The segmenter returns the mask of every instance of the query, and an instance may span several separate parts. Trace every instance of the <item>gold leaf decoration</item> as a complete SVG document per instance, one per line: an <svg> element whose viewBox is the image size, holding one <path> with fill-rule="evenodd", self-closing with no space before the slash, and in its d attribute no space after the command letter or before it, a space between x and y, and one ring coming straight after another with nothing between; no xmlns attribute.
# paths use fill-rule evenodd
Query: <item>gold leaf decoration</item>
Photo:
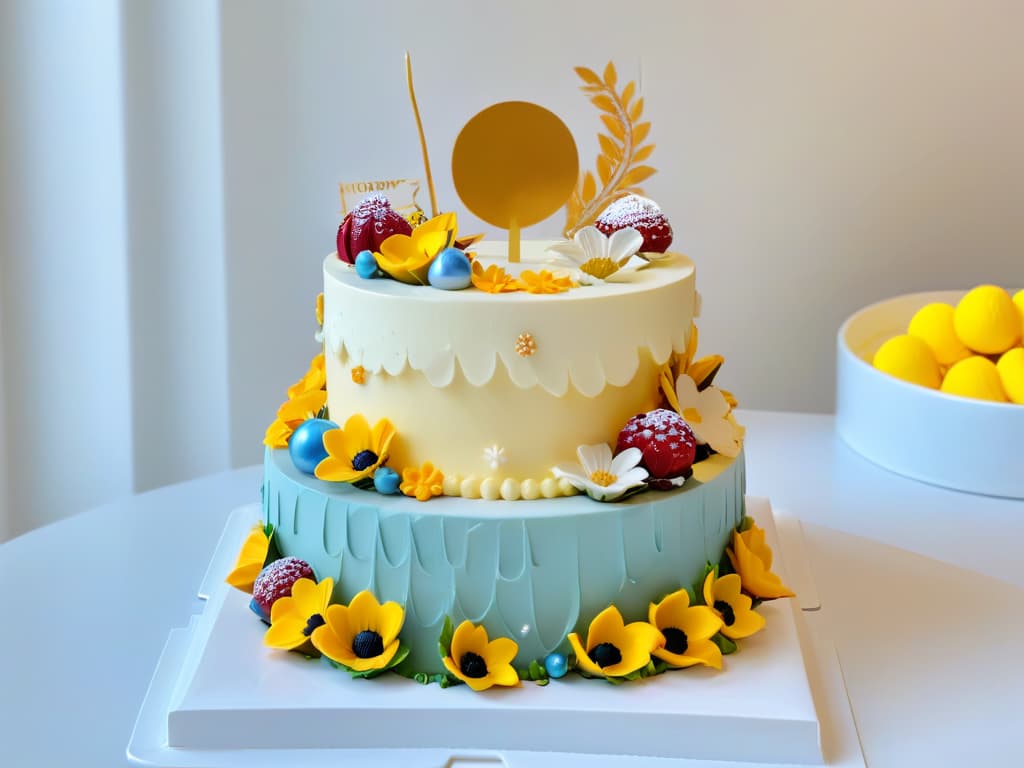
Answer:
<svg viewBox="0 0 1024 768"><path fill-rule="evenodd" d="M591 224L608 205L627 194L644 194L639 185L657 171L652 166L639 164L651 157L655 144L643 144L650 132L651 122L638 123L643 111L644 99L636 96L637 87L635 81L628 82L621 90L617 91L618 77L614 64L609 62L601 75L586 67L575 67L574 71L583 83L580 87L599 111L602 123L609 133L598 133L600 152L596 160L596 175L589 170L582 173L566 205L565 237L570 238L580 229Z"/></svg>

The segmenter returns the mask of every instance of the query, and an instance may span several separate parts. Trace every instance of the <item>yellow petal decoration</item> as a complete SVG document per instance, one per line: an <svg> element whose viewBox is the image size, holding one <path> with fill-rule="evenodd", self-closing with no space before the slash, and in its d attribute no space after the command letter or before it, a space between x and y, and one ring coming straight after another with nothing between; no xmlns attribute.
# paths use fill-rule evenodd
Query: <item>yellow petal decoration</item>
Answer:
<svg viewBox="0 0 1024 768"><path fill-rule="evenodd" d="M325 361L325 357L322 352L313 358L307 371L300 380L290 387L287 392L289 399L294 398L312 391L323 390L326 386Z"/></svg>
<svg viewBox="0 0 1024 768"><path fill-rule="evenodd" d="M397 602L386 602L382 606L371 592L364 590L356 595L348 605L331 605L326 608L325 623L312 631L312 644L327 658L352 670L359 672L386 668L399 648L398 636L404 622L404 610Z"/></svg>
<svg viewBox="0 0 1024 768"><path fill-rule="evenodd" d="M744 532L733 531L732 546L726 550L734 569L739 576L742 586L742 591L749 595L764 600L796 596L781 580L779 576L771 571L773 555L770 547L765 543L765 531L754 524Z"/></svg>
<svg viewBox="0 0 1024 768"><path fill-rule="evenodd" d="M443 663L449 672L467 684L475 691L481 691L494 686L520 686L520 678L511 663L518 651L518 643L508 638L498 638L489 641L486 629L467 620L462 622L456 629L452 637L450 656L444 658Z"/></svg>
<svg viewBox="0 0 1024 768"><path fill-rule="evenodd" d="M649 622L659 630L665 639L665 643L653 651L653 655L678 669L703 664L720 670L722 666L722 655L718 646L709 639L722 628L722 619L706 606L690 606L688 590L682 589L667 596L660 602L649 606Z"/></svg>
<svg viewBox="0 0 1024 768"><path fill-rule="evenodd" d="M596 161L597 178L588 170L579 179L566 205L565 237L571 238L576 231L592 223L609 204L627 194L644 194L639 184L656 172L654 168L640 163L649 158L655 147L654 143L643 144L651 128L650 122L639 122L643 111L643 98L637 95L636 81L631 81L618 91L618 77L613 62L608 62L602 76L586 67L576 67L575 71L582 81L581 89L589 96L592 103L601 113L601 121L608 133L599 133L598 138L601 151ZM597 180L602 185L598 191Z"/></svg>
<svg viewBox="0 0 1024 768"><path fill-rule="evenodd" d="M519 289L532 294L555 294L574 288L575 284L570 277L557 277L551 272L547 270L541 270L537 272L526 270L521 273L518 283Z"/></svg>
<svg viewBox="0 0 1024 768"><path fill-rule="evenodd" d="M471 281L474 286L480 290L490 293L514 292L520 289L518 281L498 265L493 264L484 269L480 262L474 261L472 265Z"/></svg>
<svg viewBox="0 0 1024 768"><path fill-rule="evenodd" d="M228 574L225 580L231 586L251 594L255 580L264 566L269 550L269 541L262 523L257 523L248 535L241 548L232 571Z"/></svg>
<svg viewBox="0 0 1024 768"><path fill-rule="evenodd" d="M271 611L271 625L264 637L265 645L284 650L301 650L305 652L313 648L310 638L317 628L323 626L334 584L333 579L329 577L318 583L306 578L299 579L293 584L290 596L281 597L272 604Z"/></svg>
<svg viewBox="0 0 1024 768"><path fill-rule="evenodd" d="M323 434L323 444L328 454L316 467L315 476L321 480L354 483L372 476L376 469L387 461L391 442L397 432L388 419L379 420L371 430L365 417L361 414L355 414L348 419L343 428L329 430Z"/></svg>
<svg viewBox="0 0 1024 768"><path fill-rule="evenodd" d="M456 213L445 213L434 217L413 230L411 235L395 234L387 238L381 243L379 252L374 255L380 269L396 280L406 283L424 285L428 284L427 274L431 263L440 252L454 243L457 234Z"/></svg>
<svg viewBox="0 0 1024 768"><path fill-rule="evenodd" d="M714 571L707 574L703 587L703 593L706 605L711 608L724 621L720 632L727 637L734 640L750 636L762 629L765 625L764 617L752 610L752 601L749 596L742 594L740 577L736 574L730 574L716 579Z"/></svg>
<svg viewBox="0 0 1024 768"><path fill-rule="evenodd" d="M594 618L589 626L585 643L581 642L577 633L568 634L568 639L575 655L577 666L590 676L599 677L623 677L642 668L650 662L652 651L665 644L665 638L655 626L645 622L634 622L626 625L618 609L614 606L609 606Z"/></svg>
<svg viewBox="0 0 1024 768"><path fill-rule="evenodd" d="M322 292L318 294L316 301L316 319L319 326L323 326L324 316L324 295Z"/></svg>
<svg viewBox="0 0 1024 768"><path fill-rule="evenodd" d="M400 490L405 496L413 496L419 501L426 501L435 496L442 495L443 489L444 475L440 470L434 467L432 463L426 461L420 469L415 467L403 469Z"/></svg>
<svg viewBox="0 0 1024 768"><path fill-rule="evenodd" d="M285 448L295 428L308 419L316 417L326 403L327 395L326 390L314 390L295 397L282 404L278 410L276 419L267 429L265 433L264 444L273 448Z"/></svg>

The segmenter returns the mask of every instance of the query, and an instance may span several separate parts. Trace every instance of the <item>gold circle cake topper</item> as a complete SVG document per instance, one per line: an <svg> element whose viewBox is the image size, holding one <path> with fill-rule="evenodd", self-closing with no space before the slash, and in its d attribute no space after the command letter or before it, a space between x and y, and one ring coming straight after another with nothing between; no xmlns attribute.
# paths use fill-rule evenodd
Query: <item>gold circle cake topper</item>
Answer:
<svg viewBox="0 0 1024 768"><path fill-rule="evenodd" d="M569 129L555 113L533 103L518 101L496 103L483 110L468 121L457 137L452 154L452 171L455 188L464 205L477 216L489 224L509 230L509 261L519 261L519 229L543 220L563 206L575 187L579 169L577 148Z"/></svg>

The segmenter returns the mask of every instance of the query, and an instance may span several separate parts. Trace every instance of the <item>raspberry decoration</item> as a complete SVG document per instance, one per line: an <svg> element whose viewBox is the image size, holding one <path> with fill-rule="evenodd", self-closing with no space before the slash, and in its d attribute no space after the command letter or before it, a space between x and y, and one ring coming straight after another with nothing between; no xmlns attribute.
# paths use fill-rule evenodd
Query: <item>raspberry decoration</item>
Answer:
<svg viewBox="0 0 1024 768"><path fill-rule="evenodd" d="M616 453L631 447L639 448L643 456L640 465L649 471L648 486L660 490L665 490L682 485L686 478L691 476L697 447L695 435L688 424L675 412L664 409L657 409L644 414L640 414L630 419L618 435Z"/></svg>
<svg viewBox="0 0 1024 768"><path fill-rule="evenodd" d="M656 203L649 199L634 194L630 194L615 201L602 212L595 221L595 225L604 235L609 236L616 231L629 227L634 228L642 234L644 239L640 252L664 253L671 244L673 237L672 228L667 218Z"/></svg>
<svg viewBox="0 0 1024 768"><path fill-rule="evenodd" d="M253 588L252 607L265 621L269 621L272 606L279 598L291 595L292 585L301 578L315 580L314 572L307 562L295 557L286 557L274 561L265 566L256 579Z"/></svg>
<svg viewBox="0 0 1024 768"><path fill-rule="evenodd" d="M363 199L342 221L337 234L337 248L338 258L353 265L357 255L364 250L378 251L382 242L393 234L411 235L412 230L411 225L392 208L386 196L379 194L374 194Z"/></svg>

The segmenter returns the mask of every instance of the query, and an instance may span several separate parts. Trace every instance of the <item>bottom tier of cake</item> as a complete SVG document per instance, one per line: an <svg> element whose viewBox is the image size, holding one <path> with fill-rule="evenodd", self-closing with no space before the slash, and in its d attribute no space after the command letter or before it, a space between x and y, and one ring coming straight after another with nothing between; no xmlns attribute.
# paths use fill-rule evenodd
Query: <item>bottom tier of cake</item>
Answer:
<svg viewBox="0 0 1024 768"><path fill-rule="evenodd" d="M674 590L699 584L707 563L719 563L733 530L744 517L744 467L742 454L735 460L716 455L694 466L694 475L682 488L666 492L651 491L618 503L599 503L582 496L513 503L441 497L423 503L403 496L387 496L341 484L322 482L296 470L286 450L267 450L263 490L263 517L275 527L274 542L282 555L299 557L309 563L318 579L335 579L334 601L346 603L358 592L369 589L380 601L395 601L406 609L401 638L411 651L403 665L409 672L437 673L444 670L437 644L447 615L456 626L465 619L484 626L491 637L512 637L519 645L516 667L524 667L554 651L568 652L567 634L586 631L589 622L608 605L615 604L627 621L646 619L649 603Z"/></svg>

